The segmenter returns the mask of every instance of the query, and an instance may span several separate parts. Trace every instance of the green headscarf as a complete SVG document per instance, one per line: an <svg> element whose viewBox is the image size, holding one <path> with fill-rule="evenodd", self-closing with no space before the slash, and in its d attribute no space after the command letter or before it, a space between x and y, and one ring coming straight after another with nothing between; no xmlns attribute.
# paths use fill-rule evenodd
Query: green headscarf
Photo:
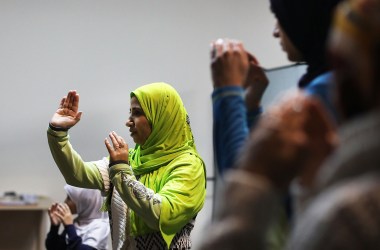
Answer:
<svg viewBox="0 0 380 250"><path fill-rule="evenodd" d="M144 145L136 145L133 156L131 156L133 170L135 175L140 175L154 170L166 164L179 155L188 152L198 155L195 146L193 136L191 131L189 118L181 99L175 89L166 83L159 82L149 84L138 88L130 94L131 97L135 96L138 100L148 120L152 127L152 131Z"/></svg>
<svg viewBox="0 0 380 250"><path fill-rule="evenodd" d="M205 176L205 166L203 161L196 150L187 112L179 95L175 89L166 83L159 82L145 85L138 88L130 94L131 97L135 96L138 100L151 126L152 131L144 145L137 145L131 150L129 160L135 176L141 176L140 181L147 187L160 194L162 198L162 202L160 220L159 224L161 233L167 244L169 246L176 233L180 231L183 226L200 211L203 206L205 197L205 187L206 183ZM131 210L132 233L137 235L146 233L151 231L143 221ZM166 184L173 175L174 172L177 180L171 184ZM198 178L203 185L193 179ZM178 182L184 186L179 189Z"/></svg>

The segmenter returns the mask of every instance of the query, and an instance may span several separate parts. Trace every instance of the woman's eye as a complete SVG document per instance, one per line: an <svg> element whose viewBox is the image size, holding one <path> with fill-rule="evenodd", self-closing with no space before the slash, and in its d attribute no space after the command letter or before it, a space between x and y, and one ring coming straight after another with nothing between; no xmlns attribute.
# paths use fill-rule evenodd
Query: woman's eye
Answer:
<svg viewBox="0 0 380 250"><path fill-rule="evenodd" d="M133 116L138 116L142 115L142 111L140 110L133 110L132 113Z"/></svg>

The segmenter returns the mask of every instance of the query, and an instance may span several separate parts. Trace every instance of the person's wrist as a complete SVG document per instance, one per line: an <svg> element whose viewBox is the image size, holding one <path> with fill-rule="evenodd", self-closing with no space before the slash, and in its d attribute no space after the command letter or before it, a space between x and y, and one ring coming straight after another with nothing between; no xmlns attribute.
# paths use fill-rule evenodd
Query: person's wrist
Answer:
<svg viewBox="0 0 380 250"><path fill-rule="evenodd" d="M224 75L225 76L219 75L215 75L214 79L213 77L213 82L214 88L226 87L230 86L234 86L243 87L244 81L245 83L245 78L243 75L231 73L232 74Z"/></svg>
<svg viewBox="0 0 380 250"><path fill-rule="evenodd" d="M109 168L115 165L120 164L124 164L129 165L129 162L125 160L111 160L109 164Z"/></svg>
<svg viewBox="0 0 380 250"><path fill-rule="evenodd" d="M63 222L65 226L73 224L73 220L68 220Z"/></svg>
<svg viewBox="0 0 380 250"><path fill-rule="evenodd" d="M70 128L65 128L54 125L53 124L49 122L49 125L50 129L54 130L55 131L68 131L69 129Z"/></svg>
<svg viewBox="0 0 380 250"><path fill-rule="evenodd" d="M214 84L214 88L230 87L241 87L244 85L240 82L236 81L229 81L227 82L226 82Z"/></svg>
<svg viewBox="0 0 380 250"><path fill-rule="evenodd" d="M260 108L261 107L261 103L259 102L253 102L246 99L245 100L245 104L248 112L256 113Z"/></svg>

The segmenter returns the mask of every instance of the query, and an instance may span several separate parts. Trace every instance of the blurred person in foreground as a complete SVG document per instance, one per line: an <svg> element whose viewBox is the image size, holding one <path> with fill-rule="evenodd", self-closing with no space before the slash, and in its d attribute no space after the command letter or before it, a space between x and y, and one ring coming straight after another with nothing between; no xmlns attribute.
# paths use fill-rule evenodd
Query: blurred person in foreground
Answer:
<svg viewBox="0 0 380 250"><path fill-rule="evenodd" d="M218 188L224 184L223 180L226 172L236 166L236 160L240 158L250 131L254 129L263 111L261 100L269 82L264 69L260 66L258 60L246 50L241 42L230 39L219 39L211 44L211 68L214 90L212 94L213 110L213 141L216 171L221 177L222 181L218 183ZM334 9L341 0L270 0L270 7L276 19L273 35L279 42L289 61L297 63L303 63L307 66L306 71L295 84L306 93L319 99L333 120L337 121L336 110L331 97L332 87L332 73L327 58L326 43ZM288 231L299 204L294 204L291 194L284 196L284 206L278 209L275 222L268 234L268 244L272 250L282 248ZM314 165L314 170L310 169L294 181L294 188L308 189L312 179L319 166ZM219 201L215 200L216 208Z"/></svg>
<svg viewBox="0 0 380 250"><path fill-rule="evenodd" d="M336 81L336 98L342 124L339 128L339 144L330 156L325 159L336 145L336 137L328 115L319 101L301 92L286 98L267 112L252 133L236 169L226 176L226 189L220 199L224 201L217 220L205 236L201 249L267 249L264 236L273 218L273 212L281 203L282 198L292 180L313 165L322 163L307 194L303 193L304 206L294 221L291 233L287 239L287 248L292 250L343 249L380 249L380 166L380 70L380 0L349 0L341 3L335 13L335 18L329 41L329 51Z"/></svg>
<svg viewBox="0 0 380 250"><path fill-rule="evenodd" d="M215 162L218 172L223 176L225 172L234 166L235 161L238 157L251 128L253 128L262 112L261 100L269 83L268 79L264 70L260 65L256 57L247 51L241 42L233 39L218 39L211 44L211 71L214 90L212 94L213 108ZM271 9L276 19L273 35L279 42L289 61L297 63L305 63L307 67L305 72L295 85L309 94L315 96L320 99L334 120L336 120L336 110L331 97L332 74L327 58L326 43L334 9L341 0L270 0Z"/></svg>

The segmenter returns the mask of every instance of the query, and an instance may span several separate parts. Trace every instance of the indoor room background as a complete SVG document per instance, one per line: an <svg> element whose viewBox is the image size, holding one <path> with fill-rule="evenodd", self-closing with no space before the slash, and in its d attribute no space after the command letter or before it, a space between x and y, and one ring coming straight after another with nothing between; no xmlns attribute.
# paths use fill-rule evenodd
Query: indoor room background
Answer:
<svg viewBox="0 0 380 250"><path fill-rule="evenodd" d="M291 67L277 40L271 37L275 20L269 9L269 0L191 0L122 1L86 0L0 0L0 89L1 139L0 196L5 192L14 191L20 194L34 194L48 197L53 201L61 201L65 198L64 179L55 164L48 148L46 132L49 120L58 107L60 99L71 89L76 89L80 95L80 109L83 113L82 119L76 127L70 130L71 142L84 160L96 160L108 155L103 140L113 130L125 137L130 147L134 146L125 123L129 115L129 93L137 87L147 83L163 81L171 84L178 90L188 111L198 151L207 165L208 187L207 201L197 220L192 236L196 245L212 216L212 201L215 176L213 166L211 93L212 89L209 44L217 38L235 38L243 41L247 50L254 54L269 74L272 82L264 98L264 106L283 89L296 85L296 78L304 71L303 67Z"/></svg>

